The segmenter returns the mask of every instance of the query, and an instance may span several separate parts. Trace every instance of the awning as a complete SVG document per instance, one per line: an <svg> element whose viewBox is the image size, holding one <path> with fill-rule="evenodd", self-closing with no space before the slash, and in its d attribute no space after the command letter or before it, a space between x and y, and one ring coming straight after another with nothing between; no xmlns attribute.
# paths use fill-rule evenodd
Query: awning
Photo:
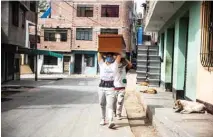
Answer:
<svg viewBox="0 0 213 137"><path fill-rule="evenodd" d="M55 52L44 50L32 50L31 52L34 54L38 55L42 55L53 56L59 58L63 58L63 55Z"/></svg>
<svg viewBox="0 0 213 137"><path fill-rule="evenodd" d="M36 49L38 50L34 49L20 48L18 48L18 53L23 54L39 55L43 55L52 56L59 58L63 58L63 54L61 54L54 52L46 50L42 50Z"/></svg>

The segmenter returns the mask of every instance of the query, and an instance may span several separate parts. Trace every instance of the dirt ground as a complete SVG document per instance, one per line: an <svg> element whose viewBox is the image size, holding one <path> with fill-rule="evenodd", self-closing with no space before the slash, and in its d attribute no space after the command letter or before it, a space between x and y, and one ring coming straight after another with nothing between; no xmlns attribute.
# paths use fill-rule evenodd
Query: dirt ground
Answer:
<svg viewBox="0 0 213 137"><path fill-rule="evenodd" d="M151 124L151 123L146 116L146 115L143 109L142 105L140 101L140 95L141 93L135 91L136 81L136 75L132 74L130 75L128 75L127 89L125 97L124 105L126 109L128 118L130 125L132 131L135 136L136 137L160 137L155 129Z"/></svg>
<svg viewBox="0 0 213 137"><path fill-rule="evenodd" d="M140 102L139 101L140 98L139 93L133 92L134 91L130 91L126 93L125 99L125 103L124 103L127 113L128 118L130 125L132 131L135 136L136 137L159 137L157 132L146 117L146 115Z"/></svg>

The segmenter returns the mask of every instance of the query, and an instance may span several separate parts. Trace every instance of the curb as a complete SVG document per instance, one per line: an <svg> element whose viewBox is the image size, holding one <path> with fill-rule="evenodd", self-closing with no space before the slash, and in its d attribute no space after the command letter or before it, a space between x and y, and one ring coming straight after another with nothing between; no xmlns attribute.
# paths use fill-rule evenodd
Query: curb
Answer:
<svg viewBox="0 0 213 137"><path fill-rule="evenodd" d="M128 137L135 137L135 136L132 131L130 126L127 114L127 112L124 106L123 107L123 113L122 111L123 116L127 118L126 121L127 119L128 125L126 128L127 128L127 132L129 132L130 136Z"/></svg>

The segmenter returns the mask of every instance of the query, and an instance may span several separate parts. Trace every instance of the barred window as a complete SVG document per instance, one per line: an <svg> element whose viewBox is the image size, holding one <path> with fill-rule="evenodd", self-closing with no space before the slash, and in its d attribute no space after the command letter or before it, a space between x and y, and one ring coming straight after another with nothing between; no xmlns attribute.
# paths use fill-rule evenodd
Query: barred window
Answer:
<svg viewBox="0 0 213 137"><path fill-rule="evenodd" d="M57 57L49 56L44 55L44 60L43 64L46 65L58 65L58 58Z"/></svg>
<svg viewBox="0 0 213 137"><path fill-rule="evenodd" d="M201 63L203 67L213 67L213 2L209 1L204 1L202 2L201 17L201 51L200 55Z"/></svg>
<svg viewBox="0 0 213 137"><path fill-rule="evenodd" d="M76 31L76 40L83 40L92 41L92 29L88 28L77 28Z"/></svg>
<svg viewBox="0 0 213 137"><path fill-rule="evenodd" d="M102 5L101 8L101 17L119 17L119 5Z"/></svg>
<svg viewBox="0 0 213 137"><path fill-rule="evenodd" d="M86 54L84 55L85 59L86 65L88 67L94 67L95 63L95 55L93 54Z"/></svg>
<svg viewBox="0 0 213 137"><path fill-rule="evenodd" d="M93 6L91 5L77 5L77 17L93 17Z"/></svg>
<svg viewBox="0 0 213 137"><path fill-rule="evenodd" d="M54 30L44 30L44 41L56 41L55 32Z"/></svg>

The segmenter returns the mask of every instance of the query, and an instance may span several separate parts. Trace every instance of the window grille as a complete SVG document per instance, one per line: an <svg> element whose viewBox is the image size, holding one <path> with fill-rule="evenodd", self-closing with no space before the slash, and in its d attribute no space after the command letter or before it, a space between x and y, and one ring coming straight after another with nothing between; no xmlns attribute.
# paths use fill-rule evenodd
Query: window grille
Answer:
<svg viewBox="0 0 213 137"><path fill-rule="evenodd" d="M201 63L203 67L208 67L208 70L211 67L213 67L213 2L209 1L204 1L202 2L201 15L201 46L200 55Z"/></svg>

